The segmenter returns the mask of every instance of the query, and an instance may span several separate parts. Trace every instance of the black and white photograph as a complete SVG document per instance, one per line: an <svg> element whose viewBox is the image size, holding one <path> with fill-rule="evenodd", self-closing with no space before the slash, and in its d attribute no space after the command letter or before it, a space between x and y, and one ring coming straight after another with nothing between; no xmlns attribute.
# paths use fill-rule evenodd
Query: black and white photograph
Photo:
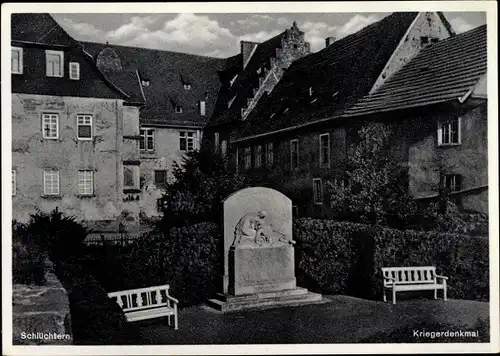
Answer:
<svg viewBox="0 0 500 356"><path fill-rule="evenodd" d="M497 5L490 1L418 2L242 3L2 4L2 335L5 355L243 354L499 352L498 252L498 144Z"/></svg>

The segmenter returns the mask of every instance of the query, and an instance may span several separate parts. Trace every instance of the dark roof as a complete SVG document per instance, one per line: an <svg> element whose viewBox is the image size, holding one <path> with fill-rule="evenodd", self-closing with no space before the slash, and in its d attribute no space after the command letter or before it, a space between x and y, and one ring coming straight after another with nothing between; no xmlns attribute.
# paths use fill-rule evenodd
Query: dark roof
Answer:
<svg viewBox="0 0 500 356"><path fill-rule="evenodd" d="M342 116L354 116L438 103L450 100L454 100L466 94L480 79L487 72L487 37L486 24L467 32L443 40L426 48L386 82L375 92L363 98Z"/></svg>
<svg viewBox="0 0 500 356"><path fill-rule="evenodd" d="M11 21L12 26L11 39L15 41L22 41L52 45L77 46L78 42L71 37L48 13L19 13L17 14L12 14Z"/></svg>
<svg viewBox="0 0 500 356"><path fill-rule="evenodd" d="M246 67L242 70L242 59L241 54L233 57L228 62L228 68L224 74L226 80L220 91L216 110L208 125L213 126L225 124L241 119L241 109L247 106L247 98L252 98L254 95L253 90L259 86L259 78L260 74L257 72L259 68L271 69L271 58L276 57L276 49L281 47L282 40L286 32L285 31L264 42L258 44ZM230 80L239 75L231 86ZM228 103L233 100L230 107L228 109Z"/></svg>
<svg viewBox="0 0 500 356"><path fill-rule="evenodd" d="M294 61L269 96L262 98L248 118L241 125L237 133L237 137L246 137L274 131L302 124L342 112L346 108L368 93L408 29L418 14L417 12L393 13L380 21L339 40L322 50ZM313 95L309 96L309 87L312 87Z"/></svg>
<svg viewBox="0 0 500 356"><path fill-rule="evenodd" d="M95 59L104 48L112 48L120 58L122 70L105 71L105 74L123 90L138 99L142 98L142 91L147 104L141 112L141 123L146 125L187 126L203 126L213 111L220 85L219 71L223 71L226 67L226 59L214 58L174 52L106 44L86 42L82 42L86 51L90 53ZM206 101L206 116L200 116L199 101ZM149 80L149 86L142 86L137 73L141 80ZM175 113L175 105L182 106L182 113ZM183 84L190 84L190 89L186 90Z"/></svg>

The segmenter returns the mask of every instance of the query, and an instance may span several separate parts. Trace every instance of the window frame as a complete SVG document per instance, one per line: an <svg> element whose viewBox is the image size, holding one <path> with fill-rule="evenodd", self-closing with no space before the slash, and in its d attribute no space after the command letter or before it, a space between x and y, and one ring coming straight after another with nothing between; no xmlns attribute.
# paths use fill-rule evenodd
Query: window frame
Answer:
<svg viewBox="0 0 500 356"><path fill-rule="evenodd" d="M274 164L274 146L273 142L267 142L266 145L265 150L266 148L266 167L272 167Z"/></svg>
<svg viewBox="0 0 500 356"><path fill-rule="evenodd" d="M21 47L12 46L11 49L11 74L23 74L23 48ZM13 60L12 53L13 51L17 52L19 57L18 63L18 67L19 66L17 71L12 70L12 58Z"/></svg>
<svg viewBox="0 0 500 356"><path fill-rule="evenodd" d="M70 80L80 80L80 63L78 62L69 62L69 74ZM76 68L76 74L74 77L72 69L75 68Z"/></svg>
<svg viewBox="0 0 500 356"><path fill-rule="evenodd" d="M94 136L93 133L93 115L91 114L77 114L77 139L81 141L92 141ZM80 137L80 133L79 130L80 126L90 126L90 137ZM80 122L81 117L84 120L90 118L90 124L80 123Z"/></svg>
<svg viewBox="0 0 500 356"><path fill-rule="evenodd" d="M322 205L323 203L323 188L322 179L320 178L313 178L312 183L313 181L313 200L314 204L318 205ZM319 190L317 191L316 183L319 182Z"/></svg>
<svg viewBox="0 0 500 356"><path fill-rule="evenodd" d="M167 184L168 181L167 176L167 170L165 169L154 169L154 184L156 185ZM164 180L162 181L158 181L157 178L157 173L160 172L164 173Z"/></svg>
<svg viewBox="0 0 500 356"><path fill-rule="evenodd" d="M64 51L49 50L45 50L45 56L46 76L49 77L56 77L63 78L64 76ZM49 68L48 63L49 63L48 59L48 55L58 55L60 58L60 75L49 74Z"/></svg>
<svg viewBox="0 0 500 356"><path fill-rule="evenodd" d="M299 165L299 143L298 139L294 139L290 140L290 169L293 170L298 169ZM294 167L294 159L293 161L294 152L293 145L296 144L296 164Z"/></svg>
<svg viewBox="0 0 500 356"><path fill-rule="evenodd" d="M195 131L191 131L185 130L187 131L179 131L179 151L184 152L191 152L196 150L197 149L196 144L197 146L196 137L196 133ZM185 141L185 149L182 149L182 139L186 140ZM189 145L190 141L192 144L192 149L189 149Z"/></svg>
<svg viewBox="0 0 500 356"><path fill-rule="evenodd" d="M94 195L94 171L90 169L84 169L82 170L78 170L77 175L77 177L78 195L83 196L90 196ZM90 173L90 192L87 190L85 184L89 182L89 178L84 176L87 174ZM81 185L83 182L83 190L81 189ZM84 175L83 177L80 175Z"/></svg>
<svg viewBox="0 0 500 356"><path fill-rule="evenodd" d="M331 150L330 137L330 133L324 133L319 135L319 162L320 168L330 168L330 160ZM322 138L323 138L326 137L327 139L327 145L326 149L327 155L327 161L325 164L324 160L323 149L323 145Z"/></svg>
<svg viewBox="0 0 500 356"><path fill-rule="evenodd" d="M123 166L123 189L126 190L139 190L140 188L140 173L139 166L135 165L125 164ZM125 185L125 170L129 168L132 172L132 175L133 185Z"/></svg>
<svg viewBox="0 0 500 356"><path fill-rule="evenodd" d="M52 169L43 169L43 195L46 196L59 196L61 195L60 182L60 170ZM48 192L47 181L47 176L50 174L54 174L52 173L56 173L57 181L57 191L56 193L52 192Z"/></svg>
<svg viewBox="0 0 500 356"><path fill-rule="evenodd" d="M438 147L457 146L462 144L462 121L460 116L455 118L438 119L437 137L437 141ZM457 120L457 142L451 142L451 137L452 129L451 131L452 120ZM445 132L442 128L447 124L449 131L449 142L444 142L444 138Z"/></svg>
<svg viewBox="0 0 500 356"><path fill-rule="evenodd" d="M43 139L52 140L58 140L59 138L59 114L57 113L42 113L42 119L41 117L42 125L42 137ZM51 116L55 116L56 120L56 131L55 129L56 135L54 136L48 136L46 135L45 126L45 121L46 119L50 119L54 118ZM52 124L52 122L49 123Z"/></svg>
<svg viewBox="0 0 500 356"><path fill-rule="evenodd" d="M262 146L261 144L254 146L254 167L257 168L261 168L262 166L262 159L263 153Z"/></svg>
<svg viewBox="0 0 500 356"><path fill-rule="evenodd" d="M243 162L245 171L246 170L248 170L252 168L252 151L251 146L246 146L248 147L244 147L244 157Z"/></svg>
<svg viewBox="0 0 500 356"><path fill-rule="evenodd" d="M140 133L141 139L139 145L139 151L142 152L154 152L155 150L155 130L152 128L142 128L140 129ZM152 140L152 148L148 148L148 139L151 138ZM141 148L141 142L144 146L144 148ZM143 134L144 131L144 136Z"/></svg>

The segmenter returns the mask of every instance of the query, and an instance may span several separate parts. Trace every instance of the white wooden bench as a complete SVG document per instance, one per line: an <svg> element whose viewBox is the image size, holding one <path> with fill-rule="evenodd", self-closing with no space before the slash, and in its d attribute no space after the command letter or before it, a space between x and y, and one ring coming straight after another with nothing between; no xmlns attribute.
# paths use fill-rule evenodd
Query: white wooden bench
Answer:
<svg viewBox="0 0 500 356"><path fill-rule="evenodd" d="M108 297L116 301L118 305L122 308L128 321L130 322L167 316L168 320L168 325L173 325L176 331L178 328L178 315L177 308L178 300L169 295L169 285L151 287L129 290L120 291L109 293Z"/></svg>
<svg viewBox="0 0 500 356"><path fill-rule="evenodd" d="M432 266L424 266L420 267L386 267L382 268L383 280L383 301L387 303L386 292L387 289L392 290L392 296L393 304L396 304L396 292L427 290L434 290L434 299L437 299L437 290L442 288L443 292L444 300L447 300L447 277L436 274L436 268ZM437 282L441 280L441 284Z"/></svg>

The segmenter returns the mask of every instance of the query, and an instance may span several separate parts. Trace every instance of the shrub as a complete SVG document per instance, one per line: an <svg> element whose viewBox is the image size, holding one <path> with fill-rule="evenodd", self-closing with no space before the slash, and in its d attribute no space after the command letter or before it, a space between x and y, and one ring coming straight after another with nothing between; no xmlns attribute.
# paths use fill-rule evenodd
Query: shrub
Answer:
<svg viewBox="0 0 500 356"><path fill-rule="evenodd" d="M28 235L26 231L26 225L14 221L12 228L12 261L13 283L31 284L42 285L45 283L45 267L46 253L44 248L32 235Z"/></svg>
<svg viewBox="0 0 500 356"><path fill-rule="evenodd" d="M297 240L300 278L313 281L325 293L340 293L363 297L380 298L382 291L380 271L382 267L393 266L418 266L431 265L436 266L438 273L449 277L449 297L461 299L489 300L489 283L488 238L467 236L458 234L391 229L373 225L367 225L327 220L307 219L296 219L294 235Z"/></svg>
<svg viewBox="0 0 500 356"><path fill-rule="evenodd" d="M214 223L201 223L185 227L173 228L168 236L155 232L150 232L144 237L127 246L86 247L86 256L83 262L88 269L108 292L167 284L171 286L171 294L180 301L180 306L194 305L205 300L216 291L217 282L221 273L222 259L219 249L220 243L220 232L219 225Z"/></svg>

